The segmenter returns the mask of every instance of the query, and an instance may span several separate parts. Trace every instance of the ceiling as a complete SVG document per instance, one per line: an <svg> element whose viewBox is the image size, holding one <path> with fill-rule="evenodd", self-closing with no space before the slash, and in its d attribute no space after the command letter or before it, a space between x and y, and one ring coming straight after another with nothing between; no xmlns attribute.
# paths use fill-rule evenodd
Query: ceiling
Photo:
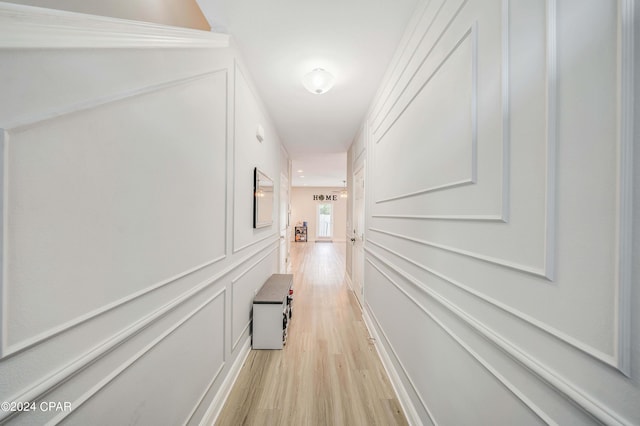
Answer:
<svg viewBox="0 0 640 426"><path fill-rule="evenodd" d="M293 162L292 186L341 186L346 177L346 152L357 132L418 0L325 0L314 2L307 0L197 0L213 31L230 34L239 48L262 99ZM335 76L335 86L328 92L321 95L312 94L303 87L301 80L304 75L318 67L326 69ZM305 179L299 178L298 168L305 171Z"/></svg>
<svg viewBox="0 0 640 426"><path fill-rule="evenodd" d="M342 187L346 180L347 156L345 151L341 153L319 154L315 154L298 159L293 161L292 168L292 186L327 187Z"/></svg>

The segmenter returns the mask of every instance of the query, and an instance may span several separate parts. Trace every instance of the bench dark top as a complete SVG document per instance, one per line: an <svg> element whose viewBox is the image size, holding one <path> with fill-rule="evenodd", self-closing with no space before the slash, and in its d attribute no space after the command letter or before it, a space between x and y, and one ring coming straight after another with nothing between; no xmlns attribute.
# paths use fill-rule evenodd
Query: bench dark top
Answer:
<svg viewBox="0 0 640 426"><path fill-rule="evenodd" d="M264 284L255 297L253 303L260 304L282 304L289 292L290 287L292 286L293 276L292 274L273 274Z"/></svg>

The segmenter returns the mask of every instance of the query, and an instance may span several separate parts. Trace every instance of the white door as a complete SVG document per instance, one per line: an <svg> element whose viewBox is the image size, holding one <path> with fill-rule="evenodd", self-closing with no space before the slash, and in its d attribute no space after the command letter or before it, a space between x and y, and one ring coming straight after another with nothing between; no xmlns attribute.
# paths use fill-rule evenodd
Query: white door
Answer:
<svg viewBox="0 0 640 426"><path fill-rule="evenodd" d="M280 213L279 220L279 233L280 237L279 254L279 273L287 273L289 265L290 240L289 235L289 218L290 214L289 201L289 182L287 176L281 173L280 184L280 204L279 209Z"/></svg>
<svg viewBox="0 0 640 426"><path fill-rule="evenodd" d="M364 256L365 220L364 208L365 204L364 177L365 166L363 166L356 170L353 176L353 234L350 239L353 245L352 256L352 267L353 289L360 304L363 305L364 285Z"/></svg>
<svg viewBox="0 0 640 426"><path fill-rule="evenodd" d="M317 224L316 229L317 231L316 240L323 240L327 241L332 239L333 231L333 206L331 202L325 203L317 203Z"/></svg>

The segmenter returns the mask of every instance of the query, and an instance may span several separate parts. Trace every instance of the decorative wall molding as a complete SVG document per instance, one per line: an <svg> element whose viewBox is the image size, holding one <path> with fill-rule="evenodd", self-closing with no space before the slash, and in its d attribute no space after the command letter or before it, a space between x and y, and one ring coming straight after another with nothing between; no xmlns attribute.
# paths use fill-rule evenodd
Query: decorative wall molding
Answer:
<svg viewBox="0 0 640 426"><path fill-rule="evenodd" d="M634 95L637 90L634 86L637 82L636 58L637 48L634 44L634 35L637 30L637 13L635 0L617 0L618 26L618 49L617 54L618 90L616 102L618 111L618 128L610 128L617 133L617 169L611 169L610 177L617 176L616 204L611 204L612 213L615 218L616 233L615 245L611 245L616 264L614 265L613 274L606 276L606 298L599 305L609 313L611 300L615 300L613 315L613 325L607 327L607 331L614 334L614 349L609 348L608 340L603 350L597 349L557 329L491 297L439 273L422 262L411 260L410 244L389 240L385 241L407 255L407 257L384 245L385 240L381 237L376 241L376 233L384 234L392 237L435 248L534 276L550 282L541 284L555 285L556 275L556 262L565 258L557 259L559 247L557 245L559 220L565 218L557 213L561 201L559 191L567 189L567 181L557 181L556 173L564 171L558 161L565 157L558 157L559 153L565 153L569 151L558 151L564 147L558 139L558 121L564 117L558 115L560 107L567 108L569 104L558 97L558 88L565 89L563 81L570 81L570 76L564 80L558 66L558 58L559 50L566 51L568 55L572 49L572 45L560 44L563 40L558 39L558 29L568 32L566 23L559 27L557 12L562 3L555 0L547 0L537 7L535 21L525 21L535 25L536 41L538 50L537 57L544 62L536 71L536 102L541 101L535 108L540 111L536 119L543 128L538 137L539 148L545 150L536 152L545 156L535 157L542 167L535 177L539 179L540 185L535 187L540 196L540 214L536 214L536 222L540 227L540 237L544 237L543 243L538 245L543 247L542 260L537 268L478 253L437 243L433 241L426 241L392 232L391 224L396 224L395 219L445 221L466 221L516 223L511 220L510 186L524 180L512 181L513 174L519 178L517 166L511 159L511 149L520 147L511 143L511 109L510 100L517 101L518 92L510 93L512 89L518 89L518 86L510 87L510 63L525 67L527 62L514 62L517 58L510 58L511 42L516 43L516 38L510 40L509 33L519 28L509 28L516 22L510 22L510 8L513 7L516 13L523 13L525 9L518 9L515 2L508 0L501 0L502 8L502 89L502 131L503 135L502 156L502 216L487 215L450 215L402 214L400 206L421 207L417 199L415 204L405 203L392 204L385 209L379 208L380 214L369 215L366 219L373 218L375 225L367 229L373 233L364 248L373 260L378 259L385 264L385 259L397 259L382 252L379 248L451 284L489 304L548 334L563 343L567 344L566 351L571 350L572 356L590 363L589 359L576 352L574 348L594 359L593 367L594 371L608 371L613 374L615 369L630 377L632 355L631 338L632 280L633 260L632 256L633 220L633 185L635 169L633 148L636 142L634 138L635 126ZM446 308L455 313L468 325L483 336L557 392L563 395L571 402L599 421L605 424L630 424L631 422L623 417L623 412L617 413L603 402L587 387L582 388L569 381L558 372L539 362L530 355L525 353L515 344L505 340L496 332L490 329L478 319L471 318L456 306L452 304ZM431 30L432 23L425 22L424 15L412 30L409 40L401 46L402 50L401 58L395 60L393 71L385 83L386 87L376 100L369 117L372 117L371 129L377 143L391 119L401 106L396 105L409 97L405 91L410 90L411 80L417 76L422 63L415 68L417 62L414 58L425 38L423 33L416 46L415 42L420 36L418 29L426 28L425 33ZM610 31L615 31L615 23L608 18L600 30L607 31L607 37ZM380 154L376 152L376 144L373 143L368 153L369 157L374 158ZM437 8L447 3L450 7L452 11L458 4L444 0ZM441 16L439 25L451 25L447 17ZM406 273L395 265L389 266L405 278ZM558 348L565 346L552 339L547 342ZM428 293L428 289L422 289L419 281L414 279L413 283L418 288ZM512 118L522 120L522 115L516 116L519 110L514 110ZM480 24L484 34L485 22L481 20ZM398 260L411 271L417 271ZM615 9L615 4L608 9L612 13ZM595 60L587 54L585 60ZM404 75L415 70L413 76ZM433 7L428 17L432 20ZM604 286L597 291L605 293ZM448 300L438 301L442 306ZM408 51L413 49L410 56L407 60ZM608 44L613 48L613 43L608 39ZM607 65L613 71L613 63ZM620 376L619 381L625 381L624 377ZM514 150L515 155L523 152ZM424 196L420 201L430 199ZM372 317L377 321L371 308ZM415 213L406 209L405 213ZM589 373L591 369L586 369L585 374ZM382 327L377 328L384 334ZM372 184L369 176L368 185ZM494 154L500 155L497 149ZM609 125L608 117L605 124ZM610 132L611 136L613 141L613 132ZM599 302L594 302L597 308ZM397 74L401 67L405 67ZM409 225L406 221L402 225ZM469 226L483 226L473 224ZM590 18L597 19L596 15ZM522 225L521 220L517 225ZM424 45L422 51L426 50ZM428 58L423 58L423 62ZM482 50L478 53L483 54ZM497 108L496 113L500 112ZM562 286L561 282L557 285Z"/></svg>
<svg viewBox="0 0 640 426"><path fill-rule="evenodd" d="M510 103L511 90L509 82L510 69L509 65L510 61L510 56L509 52L510 46L509 35L510 29L509 6L510 0L502 0L502 10L501 23L502 27L501 46L502 51L501 60L501 78L502 132L502 199L501 218L506 224L509 220L510 216L510 192L511 188L510 163L511 142L510 127L511 116Z"/></svg>
<svg viewBox="0 0 640 426"><path fill-rule="evenodd" d="M461 320L465 324L514 360L524 367L557 392L564 396L568 400L604 424L620 426L628 425L627 421L591 396L585 393L575 385L559 375L551 368L530 357L526 352L497 333L436 292L395 265L372 252L368 251L375 258L416 288L422 291ZM366 261L379 271L397 288L419 308L429 316L449 334L467 350L468 345L451 333L444 323L429 313L426 308L383 272L370 259ZM529 405L528 400L518 389L516 396L522 395L524 399L520 399L544 421L548 416L534 405ZM476 357L474 352L469 347L471 356ZM500 376L495 377L502 382Z"/></svg>
<svg viewBox="0 0 640 426"><path fill-rule="evenodd" d="M515 396L534 414L541 420L548 425L552 425L557 424L545 412L526 396L523 392L510 382L494 367L483 358L458 336L440 319L414 298L387 274L367 258L367 262L373 267L389 282L435 323L461 347L470 355L487 371L494 377L510 392ZM434 299L454 313L461 315L466 315L454 305L450 304L446 299L434 292L429 291L428 294ZM394 267L379 259L394 271L413 284L420 287L419 282L407 274L398 272ZM392 346L386 335L383 334L390 348ZM419 393L412 382L415 391L419 396ZM424 405L424 401L421 396L420 399ZM406 376L406 369L402 367L404 371ZM453 309L460 311L456 313Z"/></svg>
<svg viewBox="0 0 640 426"><path fill-rule="evenodd" d="M502 216L496 215L413 215L391 214L374 214L370 216L376 218L399 219L422 220L456 221L466 221L495 222L506 223Z"/></svg>
<svg viewBox="0 0 640 426"><path fill-rule="evenodd" d="M229 35L151 23L106 17L0 2L0 48L17 49L106 48L224 48L229 46Z"/></svg>
<svg viewBox="0 0 640 426"><path fill-rule="evenodd" d="M532 275L541 278L548 279L543 269L536 268L507 261L497 258L476 253L432 242L411 237L377 228L369 228L370 231L402 239L423 245L435 248L478 260Z"/></svg>
<svg viewBox="0 0 640 426"><path fill-rule="evenodd" d="M457 50L469 37L471 41L471 112L471 139L470 143L471 147L471 160L469 178L440 185L433 186L410 192L375 200L377 204L413 197L419 195L468 185L475 184L477 180L477 136L478 132L477 123L477 101L478 87L477 83L478 63L478 44L477 39L478 35L477 22L474 22L447 53L429 75L424 82L407 103L382 133L379 137L376 134L375 144L379 144L386 134L395 124L406 110L411 106L413 102L428 85ZM415 76L425 62L423 62L414 75ZM437 41L431 49L430 52L436 47ZM438 40L446 33L446 28Z"/></svg>
<svg viewBox="0 0 640 426"><path fill-rule="evenodd" d="M433 44L406 82L391 104L386 110L386 112L378 122L378 117L384 108L385 105L389 102L395 88L401 80L407 71L408 67L411 63L424 39L431 29L432 26L438 17L444 6L450 0L444 0L434 15L431 21L423 33L401 73L397 78L385 100L382 104L381 108L375 116L372 121L374 125L372 134L376 135L384 122L414 79L422 67L442 38L468 1L464 0L456 10L447 23L441 32L436 38ZM383 135L375 138L376 144ZM396 118L389 127L398 119Z"/></svg>
<svg viewBox="0 0 640 426"><path fill-rule="evenodd" d="M219 73L227 73L227 69L218 69L196 75L126 91L76 104L63 106L58 109L4 124L4 128L0 128L0 133L2 137L2 158L0 163L3 169L2 178L2 226L3 243L2 252L3 260L8 259L8 220L9 168L7 153L11 145L11 135L18 133L63 117L70 116L119 102L203 80ZM101 307L29 338L24 339L20 342L8 346L8 336L6 326L8 322L6 315L8 311L4 304L8 303L6 292L9 286L8 269L4 261L2 265L2 280L0 284L1 304L1 319L3 324L0 343L0 360L8 357L38 344L107 312L111 311L143 296L166 286L196 272L222 261L226 258L226 248L220 255L203 263Z"/></svg>
<svg viewBox="0 0 640 426"><path fill-rule="evenodd" d="M460 187L471 185L475 183L472 179L467 179L459 181L448 183L447 184L430 187L408 193L401 194L386 198L375 200L375 204L380 204L398 200L408 198L414 197L419 195L441 191L455 188Z"/></svg>
<svg viewBox="0 0 640 426"><path fill-rule="evenodd" d="M235 286L241 278L257 266L279 248L279 245L276 245L257 260L240 273L239 275L232 279L231 284L231 312L232 324L233 322L234 298L234 290ZM235 341L233 341L231 351L234 352L240 342L242 337L252 322L252 318L249 318L246 324L241 331L239 336L234 340L233 331L233 323L232 326L232 334L231 339ZM261 249L259 253L264 252Z"/></svg>
<svg viewBox="0 0 640 426"><path fill-rule="evenodd" d="M505 223L509 221L510 184L509 167L510 143L509 124L510 120L509 57L509 0L502 0L502 50L501 77L503 158L502 159L502 197L499 218ZM470 30L473 34L473 40L472 105L472 175L471 179L439 186L383 199L375 201L378 203L382 203L448 189L475 184L478 180L477 171L478 167L477 160L478 145L477 141L478 117L477 109L478 89L478 51L477 22L475 22ZM431 48L415 71L373 131L374 134L378 133L382 124L399 100L450 26L466 4L465 0L459 7L438 37ZM402 72L393 85L393 89L387 94L384 103L388 103L390 97L434 22L448 0L444 0L439 7L407 62ZM382 135L375 139L377 144L417 95L424 87L423 85L405 107L387 128ZM434 219L443 219L447 217L425 215L417 216L427 220ZM382 107L375 115L374 123L383 109ZM472 221L484 215L471 216ZM448 53L445 61L452 52ZM442 67L440 63L437 68ZM454 221L456 216L452 215ZM490 215L492 220L494 215Z"/></svg>
<svg viewBox="0 0 640 426"><path fill-rule="evenodd" d="M139 291L80 316L72 320L50 329L33 337L12 345L7 345L5 340L6 332L2 335L3 339L0 351L0 360L13 356L19 353L42 343L74 328L89 322L95 318L104 314L115 310L127 304L201 270L223 260L226 256L220 257L156 284ZM3 304L2 319L2 323L7 325L7 320L5 316L7 311ZM9 299L2 293L3 301ZM2 288L4 291L5 287L3 284Z"/></svg>
<svg viewBox="0 0 640 426"><path fill-rule="evenodd" d="M259 243L263 242L266 240L270 239L274 240L270 242L275 242L279 238L279 234L278 232L274 232L245 245L238 247L234 247L233 252L233 254L237 253L241 251L254 246Z"/></svg>
<svg viewBox="0 0 640 426"><path fill-rule="evenodd" d="M56 387L67 381L117 348L190 299L212 285L215 281L207 280L179 296L147 316L135 322L130 326L72 361L64 367L48 376L35 385L8 399L14 401L36 401L41 400ZM84 403L125 370L143 356L197 313L218 297L226 292L226 288L222 288L182 319L164 332L144 348L108 376L98 383L72 404L74 410ZM18 413L0 411L0 423ZM70 412L62 412L60 420L70 414Z"/></svg>
<svg viewBox="0 0 640 426"><path fill-rule="evenodd" d="M236 186L235 179L233 179L233 185L232 192L233 196L232 205L232 217L233 221L232 226L232 253L234 254L251 247L270 238L279 239L279 232L277 228L272 232L264 236L241 246L236 246L236 239L235 226L236 216L235 212L236 206L236 195L237 191ZM234 60L234 78L233 97L234 101L233 112L233 131L232 166L235 174L236 164L236 133L235 128L237 124L236 121L236 107L237 99L236 95L237 77L238 73L247 83L247 87L252 94L257 104L260 98L259 98L249 83L244 75L241 67L237 60Z"/></svg>
<svg viewBox="0 0 640 426"><path fill-rule="evenodd" d="M556 231L557 190L556 177L557 135L557 86L558 77L557 66L557 9L556 0L546 0L546 53L547 57L546 68L546 125L546 145L547 151L546 162L545 219L544 267L545 275L549 280L553 281L555 277Z"/></svg>
<svg viewBox="0 0 640 426"><path fill-rule="evenodd" d="M193 420L193 417L197 411L202 405L206 397L210 392L216 382L217 382L220 375L226 366L226 328L226 303L227 295L225 290L225 304L223 310L223 316L224 342L222 342L223 358L223 362L212 378L199 399L198 400L184 424L187 425ZM243 359L241 366L244 362L243 356L238 356L231 366L230 370L233 372L239 359ZM219 393L223 391L225 383L228 381L230 374L228 374L220 387ZM237 374L239 374L239 368ZM248 350L246 356L248 355Z"/></svg>
<svg viewBox="0 0 640 426"><path fill-rule="evenodd" d="M407 52L412 41L416 36L416 33L428 10L432 0L422 2L423 6L420 12L415 14L416 18L412 24L411 32L404 37L401 42L402 50L400 54L393 57L391 61L393 68L391 72L383 80L382 90L377 91L372 104L375 109L368 114L367 121L372 123L377 121L378 118L401 79L410 63L415 55L416 51L415 49L409 54L409 58L403 61L404 56ZM443 2L416 45L420 45L443 6L445 2ZM396 76L398 68L402 62L406 63ZM389 89L387 84L393 80L393 84ZM384 95L384 91L388 87L388 92Z"/></svg>
<svg viewBox="0 0 640 426"><path fill-rule="evenodd" d="M51 389L94 362L116 347L124 343L167 313L209 287L216 284L224 277L257 255L259 251L249 255L218 272L213 276L193 287L188 291L175 298L154 312L136 321L133 326L105 341L72 362L64 368L49 375L49 379L38 384L34 387L15 396L12 400L28 400L16 398L35 398L39 395L44 395ZM18 352L9 354L15 356ZM26 349L21 347L20 352ZM0 423L3 418L0 414ZM53 334L50 338L56 337Z"/></svg>
<svg viewBox="0 0 640 426"><path fill-rule="evenodd" d="M611 355L603 352L553 327L548 324L533 317L509 306L491 297L445 275L436 271L397 252L384 245L370 239L368 243L380 248L391 254L448 283L458 288L492 306L511 315L527 324L540 330L565 343L577 349L599 361L609 366L616 367L617 365L615 358ZM381 259L380 256L369 249L365 249L375 257Z"/></svg>
<svg viewBox="0 0 640 426"><path fill-rule="evenodd" d="M251 352L251 339L247 339L230 368L224 380L199 424L202 425L214 425L227 400L246 360Z"/></svg>
<svg viewBox="0 0 640 426"><path fill-rule="evenodd" d="M139 351L93 387L87 392L72 403L73 410L76 410L106 387L110 383L143 357L161 342L171 335L207 306L221 295L225 294L226 288L219 291L186 315ZM74 411L63 412L63 411L51 420L52 424L57 424ZM225 365L224 359L214 375L214 381L218 377ZM223 309L223 319L224 317L224 307Z"/></svg>
<svg viewBox="0 0 640 426"><path fill-rule="evenodd" d="M0 189L2 192L0 198L0 276L0 361L5 357L5 351L8 341L8 327L6 317L8 310L8 301L5 283L8 283L8 269L6 264L8 241L8 228L7 224L8 212L8 174L6 146L8 139L8 132L4 129L0 128L0 164L2 168L0 171Z"/></svg>
<svg viewBox="0 0 640 426"><path fill-rule="evenodd" d="M633 259L632 255L633 221L634 137L635 125L634 121L635 65L635 57L634 34L636 30L635 9L635 0L618 0L619 18L619 52L618 56L619 80L619 91L618 96L620 101L618 142L619 192L618 196L619 212L616 229L618 274L616 310L618 317L618 324L616 336L617 345L618 368L626 375L630 377L631 371L631 298Z"/></svg>
<svg viewBox="0 0 640 426"><path fill-rule="evenodd" d="M26 130L40 125L49 121L95 109L112 104L153 93L159 92L179 86L190 84L205 79L222 72L228 74L228 68L222 68L208 71L203 73L137 88L69 105L64 105L52 110L46 111L30 117L22 117L7 123L1 123L0 127L6 131L8 135Z"/></svg>
<svg viewBox="0 0 640 426"><path fill-rule="evenodd" d="M395 361L400 368L405 380L409 382L414 393L434 426L439 426L430 409L412 379L394 348L370 305L366 302L366 307L363 311L363 318L370 335L376 339L375 347L392 384L407 418L411 424L422 424L419 416L405 388L401 378L394 366L390 355L386 348L388 346ZM384 343L382 343L381 335L384 339Z"/></svg>
<svg viewBox="0 0 640 426"><path fill-rule="evenodd" d="M535 268L431 242L423 241L391 233L381 229L371 228L372 231L384 233L484 261L544 278L550 281L554 280L555 264L555 236L556 184L555 180L556 132L556 86L557 77L556 54L556 0L547 0L547 26L546 30L547 46L547 134L546 205L544 256L544 268ZM426 220L509 222L510 216L510 132L510 122L509 47L509 0L502 0L502 53L501 76L503 152L502 169L502 206L500 215L374 215L371 217ZM474 95L472 99L477 100L477 36L474 40ZM379 203L409 197L432 191L423 191L385 200L375 201ZM475 182L463 182L434 190L448 189L458 186L468 185ZM434 45L441 39L452 21L450 21L438 38ZM474 161L477 157L477 143L474 143ZM464 5L464 2L456 12L455 18ZM474 138L476 138L477 127L474 127ZM474 110L475 121L478 111ZM417 74L417 69L411 79ZM477 28L476 22L473 28ZM403 91L408 87L409 82Z"/></svg>

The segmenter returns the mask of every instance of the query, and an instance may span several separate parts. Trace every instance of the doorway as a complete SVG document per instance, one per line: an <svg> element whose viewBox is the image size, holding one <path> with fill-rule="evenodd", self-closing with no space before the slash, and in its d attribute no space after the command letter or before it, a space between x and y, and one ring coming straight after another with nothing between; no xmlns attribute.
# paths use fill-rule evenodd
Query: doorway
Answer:
<svg viewBox="0 0 640 426"><path fill-rule="evenodd" d="M280 214L279 221L279 235L280 239L279 248L279 273L288 273L289 268L290 240L290 231L289 220L290 220L289 181L286 175L282 173L280 179L280 191L279 200L280 204L279 209Z"/></svg>
<svg viewBox="0 0 640 426"><path fill-rule="evenodd" d="M353 173L353 233L351 240L353 245L352 258L352 278L353 290L362 307L363 303L364 285L364 249L365 227L365 216L364 212L365 202L365 166L364 164Z"/></svg>
<svg viewBox="0 0 640 426"><path fill-rule="evenodd" d="M333 205L330 203L319 203L317 206L317 230L316 241L331 241L333 236Z"/></svg>

